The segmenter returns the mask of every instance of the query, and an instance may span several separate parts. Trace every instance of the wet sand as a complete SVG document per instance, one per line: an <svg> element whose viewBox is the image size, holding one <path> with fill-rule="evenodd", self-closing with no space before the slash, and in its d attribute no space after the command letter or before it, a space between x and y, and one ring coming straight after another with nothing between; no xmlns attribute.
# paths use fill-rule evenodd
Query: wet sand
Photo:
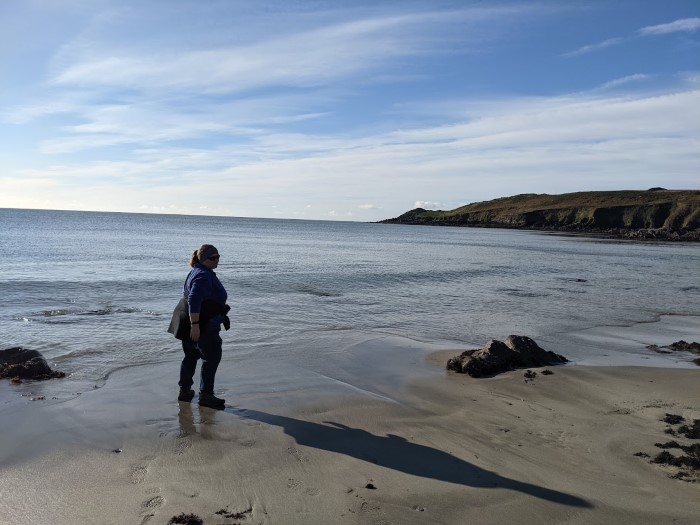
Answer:
<svg viewBox="0 0 700 525"><path fill-rule="evenodd" d="M678 469L652 464L638 452L653 456L660 451L653 444L669 440L663 418L668 413L700 420L700 368L563 366L526 382L522 369L483 380L444 372L444 363L456 350L433 352L423 344L404 348L405 368L391 366L391 360L369 362L365 379L354 381L300 369L279 370L262 361L223 363L216 380L229 404L223 412L176 401L172 381L178 363L132 367L113 373L103 387L72 397L31 402L27 396L2 405L3 429L0 439L0 496L3 502L0 523L107 524L164 524L181 513L198 515L205 523L326 524L330 523L395 524L411 523L550 524L696 524L700 513L700 484L671 478ZM379 337L358 349L356 367L382 344L400 352L401 341ZM12 395L14 385L0 385L0 396Z"/></svg>

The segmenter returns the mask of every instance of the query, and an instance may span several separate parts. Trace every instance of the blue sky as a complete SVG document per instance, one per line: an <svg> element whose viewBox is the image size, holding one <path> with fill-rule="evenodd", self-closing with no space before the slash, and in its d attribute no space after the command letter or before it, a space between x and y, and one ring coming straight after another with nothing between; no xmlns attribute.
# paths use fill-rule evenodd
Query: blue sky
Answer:
<svg viewBox="0 0 700 525"><path fill-rule="evenodd" d="M0 207L92 210L370 221L393 217L417 206L440 210L513 194L649 188L699 188L700 174L700 0L538 1L435 1L33 0L0 1L1 121Z"/></svg>

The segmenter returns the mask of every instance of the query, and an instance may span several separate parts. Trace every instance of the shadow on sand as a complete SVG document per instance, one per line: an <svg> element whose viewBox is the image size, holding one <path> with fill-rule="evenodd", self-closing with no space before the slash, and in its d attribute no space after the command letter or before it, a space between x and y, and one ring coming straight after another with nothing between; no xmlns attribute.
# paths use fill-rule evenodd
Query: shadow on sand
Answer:
<svg viewBox="0 0 700 525"><path fill-rule="evenodd" d="M339 453L408 474L476 488L495 488L508 489L560 504L582 508L592 508L590 503L575 496L543 487L507 478L481 468L447 453L428 446L408 441L404 438L396 435L379 436L358 428L353 428L339 423L327 422L320 424L250 409L245 409L228 406L223 412L280 427L300 445ZM217 410L203 409L211 417L216 418Z"/></svg>

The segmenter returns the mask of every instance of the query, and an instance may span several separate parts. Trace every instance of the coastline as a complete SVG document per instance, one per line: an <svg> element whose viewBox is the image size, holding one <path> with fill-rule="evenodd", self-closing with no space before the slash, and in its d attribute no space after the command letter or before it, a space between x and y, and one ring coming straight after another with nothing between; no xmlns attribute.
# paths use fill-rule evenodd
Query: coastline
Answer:
<svg viewBox="0 0 700 525"><path fill-rule="evenodd" d="M700 513L699 484L670 478L675 469L652 464L635 453L657 454L655 443L669 440L662 420L666 412L700 420L696 387L700 369L626 366L586 366L579 364L552 368L554 374L525 382L522 369L482 380L445 372L445 356L458 352L416 344L404 349L410 356L403 369L392 368L393 355L366 364L371 370L363 384L302 369L274 369L264 362L225 362L216 378L229 402L222 412L175 401L172 380L177 363L146 365L115 371L103 387L69 399L18 402L0 406L6 427L0 438L0 487L8 523L137 523L164 524L175 515L195 513L206 523L462 523L510 523L694 523ZM401 351L401 341L378 337L353 357L365 361L381 347ZM654 326L657 340L674 339L678 334L667 323ZM617 338L646 338L641 329L616 332ZM609 332L604 339L589 338L590 345L607 345L612 340ZM1 395L12 388L3 382Z"/></svg>
<svg viewBox="0 0 700 525"><path fill-rule="evenodd" d="M380 221L380 223L518 229L580 234L598 237L648 241L700 242L700 224L698 220L698 208L700 204L700 193L696 190L669 190L658 186L647 190L588 191L555 195L527 193L468 204L452 210L428 210L419 207L408 211L397 217Z"/></svg>
<svg viewBox="0 0 700 525"><path fill-rule="evenodd" d="M458 224L451 222L434 221L424 222L399 221L395 219L385 219L372 224L387 224L421 226L460 228L495 229L538 232L545 234L596 240L611 240L647 243L662 243L695 245L700 242L700 231L696 230L682 231L669 230L662 228L645 228L635 229L613 228L595 228L587 229L583 227L556 227L550 226L544 227L517 225L511 225L503 223L480 223Z"/></svg>

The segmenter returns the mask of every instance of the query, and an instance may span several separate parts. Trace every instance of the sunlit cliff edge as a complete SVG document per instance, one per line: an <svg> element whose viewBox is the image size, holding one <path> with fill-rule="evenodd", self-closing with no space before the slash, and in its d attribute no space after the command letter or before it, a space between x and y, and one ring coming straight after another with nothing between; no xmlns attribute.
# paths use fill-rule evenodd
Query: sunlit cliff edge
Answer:
<svg viewBox="0 0 700 525"><path fill-rule="evenodd" d="M569 193L559 195L539 194L523 194L470 204L448 211L431 211L420 208L413 209L395 218L379 221L384 223L443 226L488 227L558 231L645 240L667 240L700 241L700 190L669 190L661 188L652 188L648 190L601 191Z"/></svg>

